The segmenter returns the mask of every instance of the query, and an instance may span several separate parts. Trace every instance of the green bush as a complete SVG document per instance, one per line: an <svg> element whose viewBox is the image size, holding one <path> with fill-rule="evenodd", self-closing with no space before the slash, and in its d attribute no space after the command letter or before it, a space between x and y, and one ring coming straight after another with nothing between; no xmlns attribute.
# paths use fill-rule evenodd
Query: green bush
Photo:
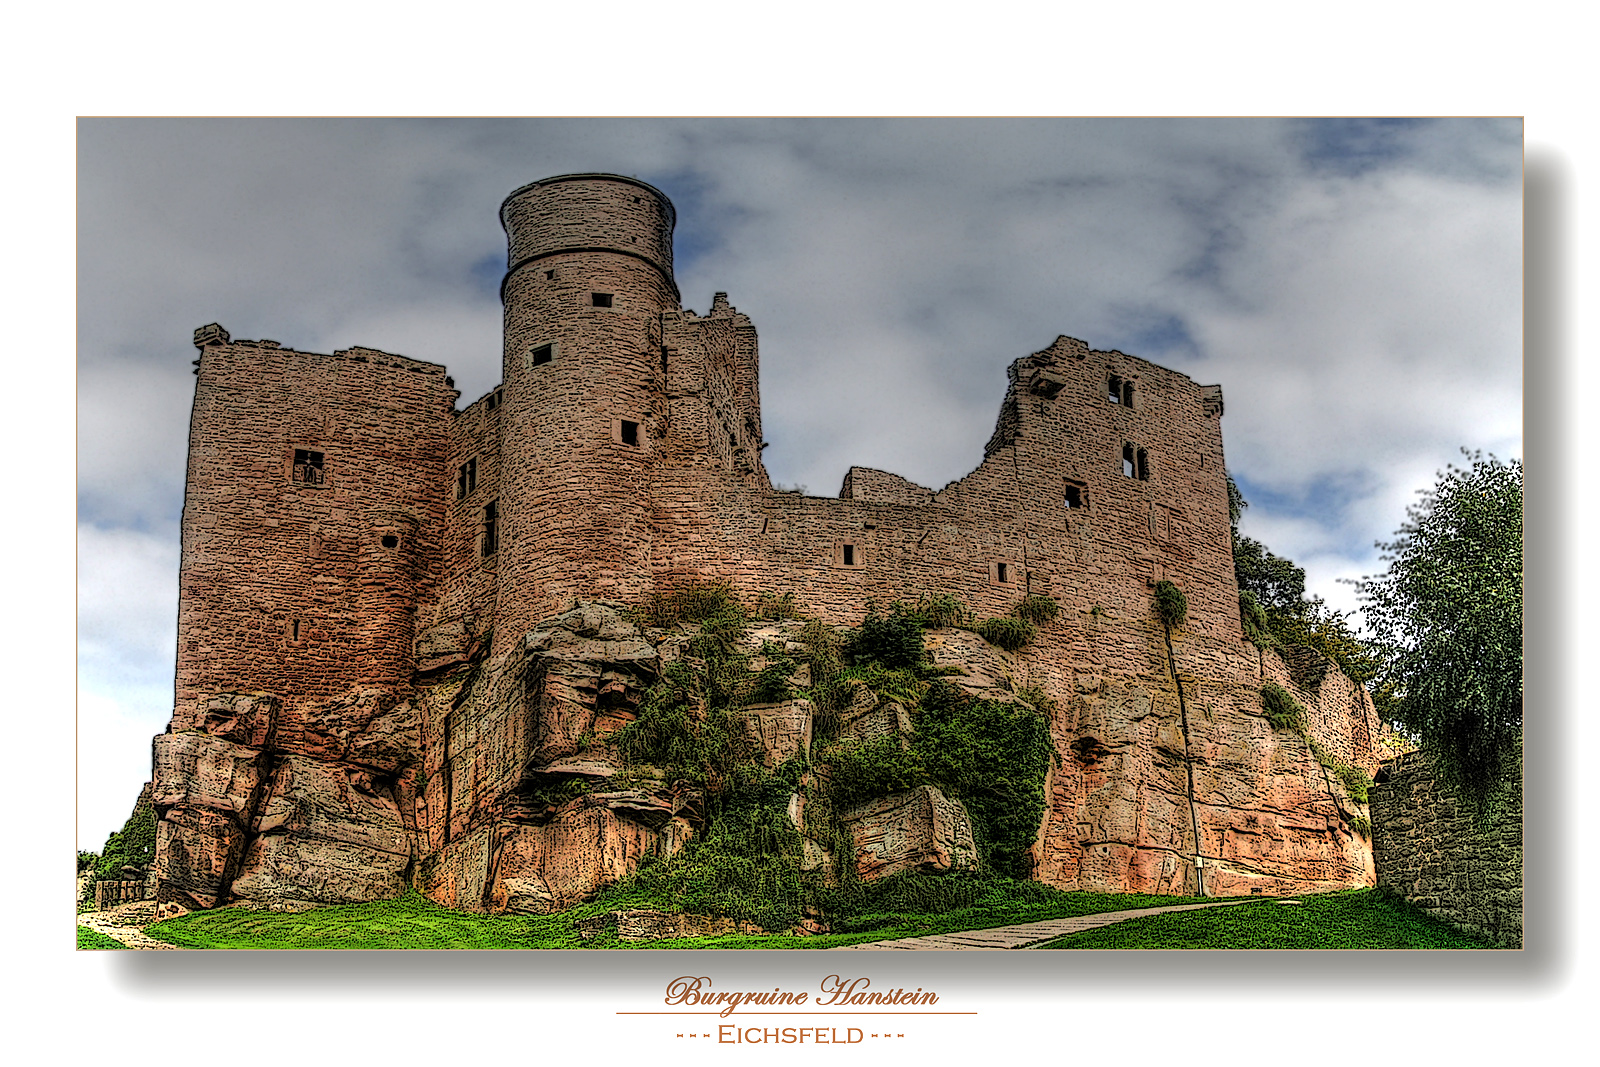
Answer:
<svg viewBox="0 0 1600 1067"><path fill-rule="evenodd" d="M874 608L870 610L855 633L849 645L850 656L858 663L874 662L889 668L916 668L924 662L923 628L919 619L899 603L892 605L888 616L879 616Z"/></svg>
<svg viewBox="0 0 1600 1067"><path fill-rule="evenodd" d="M1241 624L1245 638L1259 649L1266 650L1277 646L1277 642L1268 629L1269 624L1267 612L1262 607L1254 594L1247 590L1242 590L1239 595L1239 607Z"/></svg>
<svg viewBox="0 0 1600 1067"><path fill-rule="evenodd" d="M1163 580L1156 583L1154 598L1157 614L1168 629L1176 628L1184 623L1187 613L1187 603L1185 595L1175 584L1167 580Z"/></svg>
<svg viewBox="0 0 1600 1067"><path fill-rule="evenodd" d="M833 746L823 752L818 761L828 766L828 776L831 796L837 804L847 805L907 790L929 782L928 774L918 755L902 748L899 738L893 735L885 735L868 740L853 740Z"/></svg>
<svg viewBox="0 0 1600 1067"><path fill-rule="evenodd" d="M1286 689L1276 683L1268 682L1261 689L1261 699L1266 719L1274 730L1287 729L1303 733L1308 728L1305 710Z"/></svg>
<svg viewBox="0 0 1600 1067"><path fill-rule="evenodd" d="M724 582L691 582L676 588L652 592L637 613L643 625L654 627L668 627L684 623L698 623L717 615L742 612L731 586Z"/></svg>
<svg viewBox="0 0 1600 1067"><path fill-rule="evenodd" d="M984 619L973 629L988 642L1006 651L1015 651L1028 645L1036 635L1036 630L1033 624L1021 618L1013 617Z"/></svg>
<svg viewBox="0 0 1600 1067"><path fill-rule="evenodd" d="M1052 598L1036 594L1029 594L1012 610L1015 616L1028 622L1040 625L1048 624L1056 618L1060 610L1059 604Z"/></svg>
<svg viewBox="0 0 1600 1067"><path fill-rule="evenodd" d="M961 601L951 595L942 593L920 598L916 606L908 611L924 629L962 627L971 619L971 613Z"/></svg>
<svg viewBox="0 0 1600 1067"><path fill-rule="evenodd" d="M1045 806L1043 786L1053 751L1045 718L1027 705L977 700L944 682L933 682L913 716L912 752L919 757L931 780L947 795L961 800L971 816L983 865L987 870L1021 879L1032 876L1030 852Z"/></svg>

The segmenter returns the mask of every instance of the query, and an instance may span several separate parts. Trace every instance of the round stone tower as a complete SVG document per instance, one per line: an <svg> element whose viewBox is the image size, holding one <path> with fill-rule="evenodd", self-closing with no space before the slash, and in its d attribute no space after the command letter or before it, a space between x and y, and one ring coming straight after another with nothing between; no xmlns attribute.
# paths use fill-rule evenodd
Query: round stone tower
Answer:
<svg viewBox="0 0 1600 1067"><path fill-rule="evenodd" d="M498 577L495 653L509 650L536 619L566 608L573 598L634 599L649 590L652 505L649 472L666 418L661 317L680 305L672 270L673 207L664 194L641 181L613 174L574 174L548 178L517 189L502 204L501 217L508 239L508 270L502 285L504 339L501 497L484 521L492 530Z"/></svg>

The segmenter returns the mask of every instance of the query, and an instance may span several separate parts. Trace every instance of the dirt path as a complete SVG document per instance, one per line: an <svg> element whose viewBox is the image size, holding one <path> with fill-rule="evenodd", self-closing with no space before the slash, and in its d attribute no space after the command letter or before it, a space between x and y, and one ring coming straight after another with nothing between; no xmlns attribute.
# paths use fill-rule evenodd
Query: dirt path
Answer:
<svg viewBox="0 0 1600 1067"><path fill-rule="evenodd" d="M1240 904L1255 898L1244 898L1220 902L1162 906L1057 919L985 929L840 946L831 950L988 950L1027 949L1064 935L1108 925L1143 916Z"/></svg>
<svg viewBox="0 0 1600 1067"><path fill-rule="evenodd" d="M122 905L108 911L81 913L76 916L78 925L92 929L120 942L130 949L153 950L178 950L179 946L156 940L145 934L140 927L153 920L155 901L143 901Z"/></svg>

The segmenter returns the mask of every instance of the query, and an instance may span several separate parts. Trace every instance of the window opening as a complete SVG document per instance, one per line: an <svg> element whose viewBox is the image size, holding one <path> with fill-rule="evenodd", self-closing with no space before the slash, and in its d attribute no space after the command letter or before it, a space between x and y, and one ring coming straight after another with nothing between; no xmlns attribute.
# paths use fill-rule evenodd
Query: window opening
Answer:
<svg viewBox="0 0 1600 1067"><path fill-rule="evenodd" d="M1116 376L1110 376L1108 384L1108 395L1110 402L1117 404L1121 404L1122 388L1122 383L1120 378Z"/></svg>
<svg viewBox="0 0 1600 1067"><path fill-rule="evenodd" d="M1067 485L1065 489L1064 500L1065 507L1072 509L1083 508L1083 495L1081 487L1074 485Z"/></svg>
<svg viewBox="0 0 1600 1067"><path fill-rule="evenodd" d="M487 556L493 555L497 550L497 502L491 502L485 505L483 513L483 526L482 555Z"/></svg>
<svg viewBox="0 0 1600 1067"><path fill-rule="evenodd" d="M1122 390L1122 405L1131 408L1133 407L1133 382L1124 380Z"/></svg>
<svg viewBox="0 0 1600 1067"><path fill-rule="evenodd" d="M997 563L997 581L1003 584L1008 583L1008 564L1004 562Z"/></svg>
<svg viewBox="0 0 1600 1067"><path fill-rule="evenodd" d="M531 355L531 366L538 366L550 363L553 359L554 351L554 344L545 344L532 350Z"/></svg>
<svg viewBox="0 0 1600 1067"><path fill-rule="evenodd" d="M592 306L599 308L611 308L613 305L613 294L595 292L591 294Z"/></svg>
<svg viewBox="0 0 1600 1067"><path fill-rule="evenodd" d="M1136 466L1138 480L1147 481L1149 476L1147 452L1144 448L1137 449Z"/></svg>
<svg viewBox="0 0 1600 1067"><path fill-rule="evenodd" d="M1125 477L1134 478L1136 474L1135 450L1132 444L1124 444L1122 452L1122 472Z"/></svg>
<svg viewBox="0 0 1600 1067"><path fill-rule="evenodd" d="M296 619L292 621L292 640L298 642L300 638L300 620Z"/></svg>
<svg viewBox="0 0 1600 1067"><path fill-rule="evenodd" d="M551 269L544 272L545 280L554 280L556 274L555 270Z"/></svg>
<svg viewBox="0 0 1600 1067"><path fill-rule="evenodd" d="M846 566L855 566L855 546L851 544L846 544L842 546L842 552L843 564Z"/></svg>
<svg viewBox="0 0 1600 1067"><path fill-rule="evenodd" d="M463 499L470 495L476 488L476 459L472 458L458 468L458 499Z"/></svg>
<svg viewBox="0 0 1600 1067"><path fill-rule="evenodd" d="M294 453L292 481L308 484L323 484L325 479L324 472L324 454L319 452L297 449Z"/></svg>
<svg viewBox="0 0 1600 1067"><path fill-rule="evenodd" d="M622 420L620 424L620 435L622 443L636 447L639 443L639 423L630 421Z"/></svg>
<svg viewBox="0 0 1600 1067"><path fill-rule="evenodd" d="M383 535L381 539L381 543L384 548L392 549L397 547L399 542L398 537L394 535Z"/></svg>

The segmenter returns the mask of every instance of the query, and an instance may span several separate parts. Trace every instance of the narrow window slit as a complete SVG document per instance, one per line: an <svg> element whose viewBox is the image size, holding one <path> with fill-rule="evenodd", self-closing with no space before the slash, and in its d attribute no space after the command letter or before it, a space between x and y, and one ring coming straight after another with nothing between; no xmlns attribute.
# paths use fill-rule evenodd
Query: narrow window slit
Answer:
<svg viewBox="0 0 1600 1067"><path fill-rule="evenodd" d="M482 556L494 555L497 550L497 502L490 502L484 506L483 518Z"/></svg>

